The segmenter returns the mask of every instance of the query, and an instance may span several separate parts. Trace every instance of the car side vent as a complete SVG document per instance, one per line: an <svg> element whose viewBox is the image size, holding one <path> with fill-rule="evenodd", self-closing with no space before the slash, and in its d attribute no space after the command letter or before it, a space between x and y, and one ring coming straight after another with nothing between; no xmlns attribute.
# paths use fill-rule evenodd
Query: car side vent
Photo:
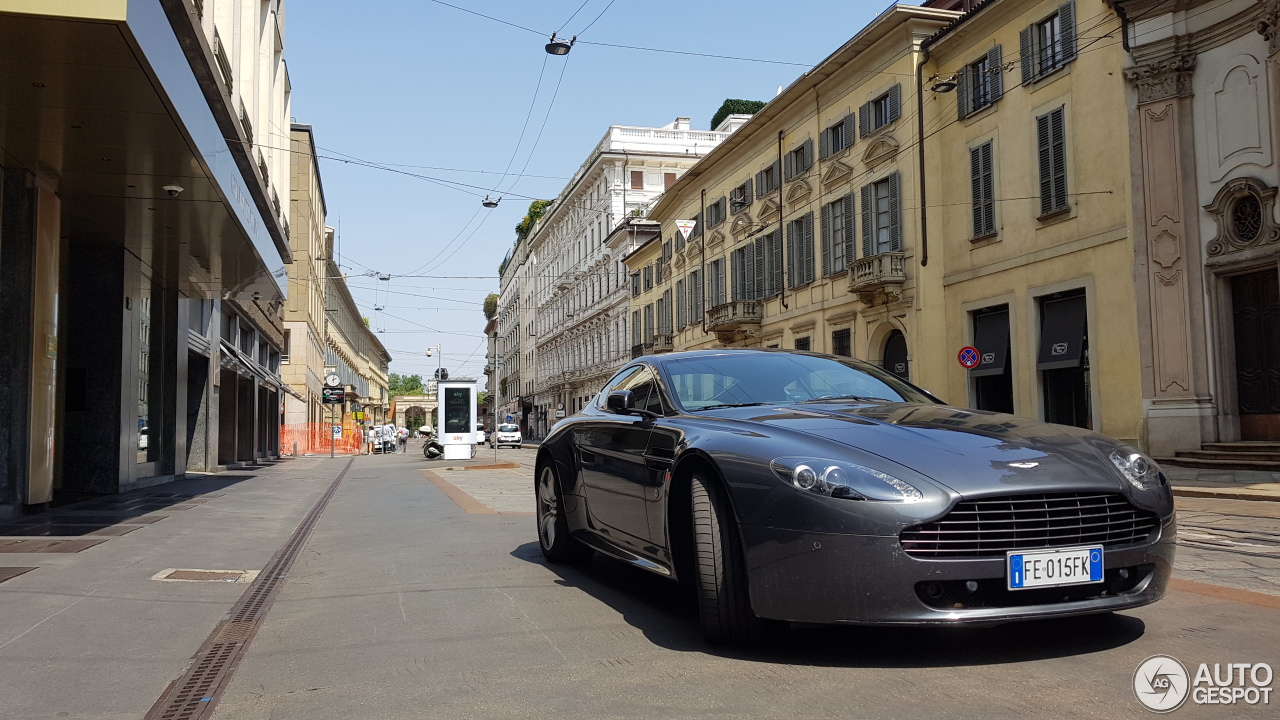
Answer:
<svg viewBox="0 0 1280 720"><path fill-rule="evenodd" d="M1101 493L1057 493L1005 496L963 501L941 519L922 525L905 528L900 535L901 546L908 555L918 558L962 558L1003 556L1006 551L1093 544L1112 546L1142 542L1148 539L1159 526L1158 515L1134 507L1122 495Z"/></svg>

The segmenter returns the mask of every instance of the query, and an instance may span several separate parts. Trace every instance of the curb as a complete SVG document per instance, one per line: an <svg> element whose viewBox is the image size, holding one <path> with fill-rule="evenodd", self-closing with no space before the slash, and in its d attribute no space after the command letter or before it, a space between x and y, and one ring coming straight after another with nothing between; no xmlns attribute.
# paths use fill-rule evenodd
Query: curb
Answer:
<svg viewBox="0 0 1280 720"><path fill-rule="evenodd" d="M1280 495L1254 492L1253 493L1222 490L1187 488L1174 487L1172 491L1175 497L1207 498L1271 502L1280 502Z"/></svg>

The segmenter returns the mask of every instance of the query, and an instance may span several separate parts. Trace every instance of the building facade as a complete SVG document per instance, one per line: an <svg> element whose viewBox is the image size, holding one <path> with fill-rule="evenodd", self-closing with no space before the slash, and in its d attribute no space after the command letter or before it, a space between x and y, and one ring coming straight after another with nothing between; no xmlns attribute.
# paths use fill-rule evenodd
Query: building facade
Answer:
<svg viewBox="0 0 1280 720"><path fill-rule="evenodd" d="M55 494L110 493L174 479L190 468L211 469L275 454L279 407L280 310L287 292L284 267L291 259L288 222L279 198L289 196L287 145L275 128L288 126L290 95L284 57L283 2L252 0L116 0L49 3L0 0L0 73L7 86L0 103L3 180L0 232L0 331L7 340L0 354L0 396L9 412L0 426L0 514L51 502Z"/></svg>
<svg viewBox="0 0 1280 720"><path fill-rule="evenodd" d="M325 290L329 282L342 282L341 278L326 278L325 255L332 229L326 226L327 210L312 128L308 125L293 124L291 130L291 174L290 221L293 262L289 267L289 295L285 305L283 328L282 380L294 391L284 401L284 424L294 428L327 422L329 409L322 406L321 397L326 364L326 343Z"/></svg>
<svg viewBox="0 0 1280 720"><path fill-rule="evenodd" d="M1134 0L1120 6L1132 23L1130 30L1131 66L1127 69L1133 193L1135 273L1142 358L1141 385L1146 441L1157 456L1199 451L1207 443L1239 441L1280 441L1280 242L1276 198L1280 172L1277 162L1277 86L1280 57L1280 2L1183 2L1172 4Z"/></svg>
<svg viewBox="0 0 1280 720"><path fill-rule="evenodd" d="M842 47L786 89L680 179L656 204L649 216L661 223L662 234L629 256L633 354L714 347L785 347L855 356L881 363L903 377L920 380L912 361L935 342L920 310L935 301L929 281L940 270L923 266L918 217L911 209L919 206L914 75L924 41L958 16L954 11L894 5ZM675 226L680 218L697 221L687 239Z"/></svg>
<svg viewBox="0 0 1280 720"><path fill-rule="evenodd" d="M512 417L526 437L530 436L530 417L533 411L532 396L532 375L534 344L532 339L533 315L531 310L532 278L536 271L536 259L529 255L527 242L521 239L506 256L500 268L500 287L495 344L494 372L497 377L494 410L501 418Z"/></svg>
<svg viewBox="0 0 1280 720"><path fill-rule="evenodd" d="M618 251L626 247L611 247L608 241L627 219L645 217L651 204L701 157L727 139L746 117L729 115L715 131L691 130L689 119L682 117L661 128L611 126L546 213L534 226L526 241L529 255L539 259L539 272L531 278L534 344L532 389L534 418L530 430L534 437L544 436L556 419L577 412L599 389L604 380L630 357L628 337L627 272ZM624 243L630 235L624 234L613 239Z"/></svg>

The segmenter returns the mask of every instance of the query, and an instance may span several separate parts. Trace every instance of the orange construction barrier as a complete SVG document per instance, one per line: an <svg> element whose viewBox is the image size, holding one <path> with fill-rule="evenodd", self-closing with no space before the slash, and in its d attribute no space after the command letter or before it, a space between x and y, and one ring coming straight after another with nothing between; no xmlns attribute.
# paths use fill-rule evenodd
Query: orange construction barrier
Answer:
<svg viewBox="0 0 1280 720"><path fill-rule="evenodd" d="M333 424L329 423L299 423L282 425L280 432L280 452L284 455L293 455L295 442L298 455L315 454L329 454L331 446L337 454L351 455L364 453L366 445L364 429L351 420L345 420L342 424L342 437L331 441Z"/></svg>

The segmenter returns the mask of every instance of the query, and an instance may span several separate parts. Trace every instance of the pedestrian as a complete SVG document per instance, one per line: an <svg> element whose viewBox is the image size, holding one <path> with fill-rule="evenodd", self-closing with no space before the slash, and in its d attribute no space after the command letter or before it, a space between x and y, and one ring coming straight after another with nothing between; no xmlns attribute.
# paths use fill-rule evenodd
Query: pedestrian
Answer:
<svg viewBox="0 0 1280 720"><path fill-rule="evenodd" d="M398 437L401 454L407 452L407 445L409 433L408 429L405 427L400 427L398 431Z"/></svg>
<svg viewBox="0 0 1280 720"><path fill-rule="evenodd" d="M379 440L379 429L375 426L368 428L368 440L369 454L371 455L380 450L378 446Z"/></svg>
<svg viewBox="0 0 1280 720"><path fill-rule="evenodd" d="M382 435L384 452L393 454L397 452L397 446L396 429L393 424L385 424L382 429Z"/></svg>

